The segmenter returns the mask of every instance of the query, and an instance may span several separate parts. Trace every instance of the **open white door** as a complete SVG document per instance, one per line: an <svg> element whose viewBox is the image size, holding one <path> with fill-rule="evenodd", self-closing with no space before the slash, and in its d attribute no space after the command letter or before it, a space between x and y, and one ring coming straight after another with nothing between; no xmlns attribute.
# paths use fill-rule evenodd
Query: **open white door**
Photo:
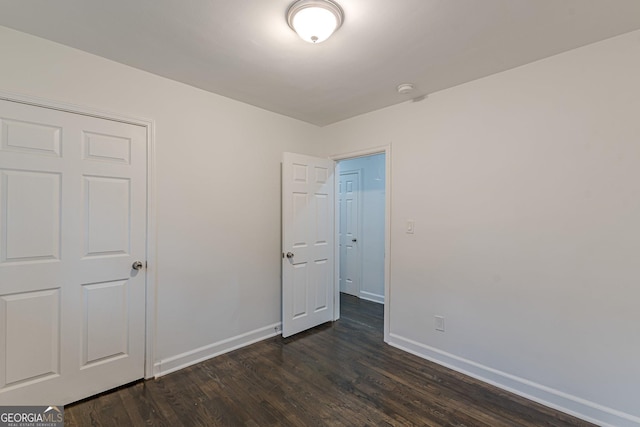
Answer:
<svg viewBox="0 0 640 427"><path fill-rule="evenodd" d="M282 172L282 192L283 268L282 277L283 337L287 337L326 322L333 320L334 302L334 224L335 220L334 179L335 164L332 160L291 153L284 153Z"/></svg>

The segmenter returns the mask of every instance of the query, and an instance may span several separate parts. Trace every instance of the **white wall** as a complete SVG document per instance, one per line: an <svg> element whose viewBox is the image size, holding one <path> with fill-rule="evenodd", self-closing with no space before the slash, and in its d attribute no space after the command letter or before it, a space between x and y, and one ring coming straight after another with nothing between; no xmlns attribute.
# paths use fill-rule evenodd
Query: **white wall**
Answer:
<svg viewBox="0 0 640 427"><path fill-rule="evenodd" d="M385 244L384 240L385 212L385 157L383 153L375 155L339 161L341 171L361 170L362 187L359 193L361 213L361 229L362 233L358 240L362 258L362 270L360 292L359 297L378 302L384 302L384 252Z"/></svg>
<svg viewBox="0 0 640 427"><path fill-rule="evenodd" d="M397 105L320 129L328 155L340 154L391 143L391 240L390 331L393 344L558 407L617 426L640 425L640 87L640 32L634 32L431 95L424 101ZM445 316L446 333L434 331L434 315ZM415 219L415 235L405 234L404 226L407 219Z"/></svg>
<svg viewBox="0 0 640 427"><path fill-rule="evenodd" d="M47 41L0 27L0 90L35 96L155 120L157 159L157 362L161 371L167 371L222 350L273 333L273 325L280 322L280 164L282 151L314 153L316 127Z"/></svg>

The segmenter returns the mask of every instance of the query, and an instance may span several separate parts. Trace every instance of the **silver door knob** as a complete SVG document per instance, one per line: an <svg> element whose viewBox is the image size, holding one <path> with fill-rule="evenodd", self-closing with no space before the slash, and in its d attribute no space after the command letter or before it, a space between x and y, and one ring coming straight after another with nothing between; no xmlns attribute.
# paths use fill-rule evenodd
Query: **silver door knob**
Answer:
<svg viewBox="0 0 640 427"><path fill-rule="evenodd" d="M137 270L141 270L143 267L143 263L140 261L135 261L132 265L132 269Z"/></svg>
<svg viewBox="0 0 640 427"><path fill-rule="evenodd" d="M286 255L287 258L290 259L294 257L294 254L291 252L287 252Z"/></svg>

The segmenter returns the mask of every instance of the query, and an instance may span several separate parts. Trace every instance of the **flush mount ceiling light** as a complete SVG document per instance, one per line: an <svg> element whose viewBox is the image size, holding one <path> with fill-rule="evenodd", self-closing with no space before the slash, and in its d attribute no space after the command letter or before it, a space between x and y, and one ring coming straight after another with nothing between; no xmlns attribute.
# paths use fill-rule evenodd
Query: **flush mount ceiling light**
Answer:
<svg viewBox="0 0 640 427"><path fill-rule="evenodd" d="M342 24L344 17L341 7L335 2L328 0L298 0L290 6L287 12L287 21L290 27L304 40L311 43L319 43L325 40L333 34Z"/></svg>

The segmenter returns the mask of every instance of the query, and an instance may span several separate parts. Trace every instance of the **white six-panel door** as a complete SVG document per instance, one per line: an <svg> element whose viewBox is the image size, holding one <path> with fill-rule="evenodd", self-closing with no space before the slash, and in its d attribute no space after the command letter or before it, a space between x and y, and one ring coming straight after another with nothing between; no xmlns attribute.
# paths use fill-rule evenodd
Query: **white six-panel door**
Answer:
<svg viewBox="0 0 640 427"><path fill-rule="evenodd" d="M146 230L146 129L139 126L7 101L0 102L0 405L60 405L69 403L140 378L144 376L145 271L132 269L133 261L145 260Z"/></svg>
<svg viewBox="0 0 640 427"><path fill-rule="evenodd" d="M360 212L358 199L360 188L360 171L346 171L340 173L339 186L339 214L340 222L339 227L340 273L340 291L358 297L360 296L360 281L362 268L361 263L359 238L360 220Z"/></svg>
<svg viewBox="0 0 640 427"><path fill-rule="evenodd" d="M334 294L334 209L335 205L334 192L334 164L332 160L284 152L282 169L283 261L282 283L283 336L287 337L326 322L333 320Z"/></svg>

